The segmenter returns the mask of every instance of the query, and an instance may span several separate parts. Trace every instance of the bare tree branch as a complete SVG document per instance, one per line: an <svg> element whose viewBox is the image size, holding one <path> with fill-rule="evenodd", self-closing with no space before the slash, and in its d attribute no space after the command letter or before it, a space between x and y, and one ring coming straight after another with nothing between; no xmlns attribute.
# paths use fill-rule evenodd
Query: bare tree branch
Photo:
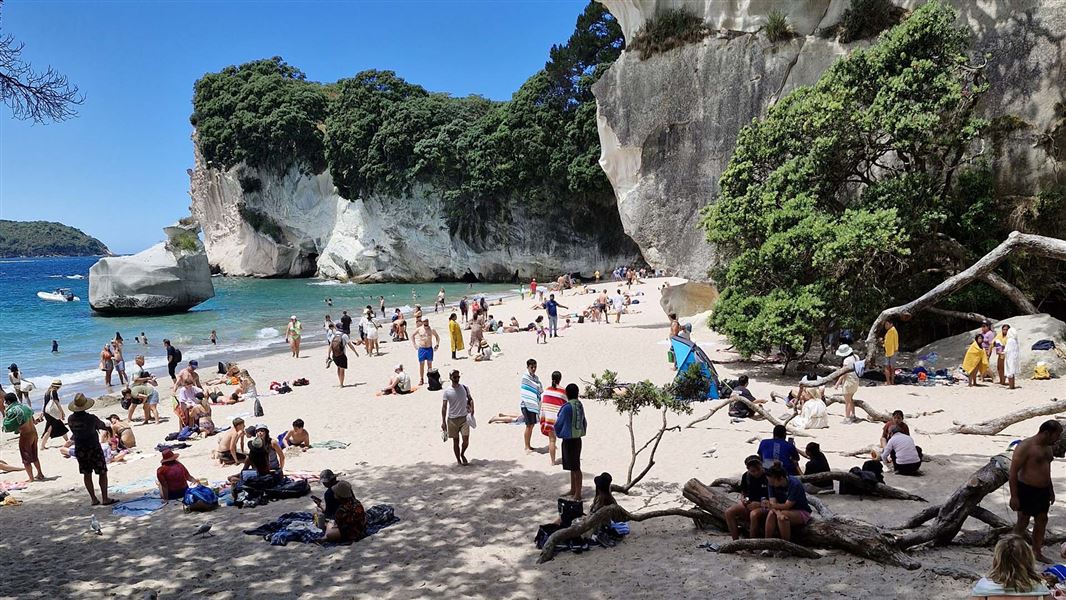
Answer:
<svg viewBox="0 0 1066 600"><path fill-rule="evenodd" d="M0 99L10 108L14 118L21 120L30 120L36 123L43 123L51 121L62 121L78 115L74 107L84 102L84 96L80 94L77 85L71 84L67 78L50 67L42 72L35 71L30 64L23 61L21 55L24 45L9 34L0 38Z"/></svg>

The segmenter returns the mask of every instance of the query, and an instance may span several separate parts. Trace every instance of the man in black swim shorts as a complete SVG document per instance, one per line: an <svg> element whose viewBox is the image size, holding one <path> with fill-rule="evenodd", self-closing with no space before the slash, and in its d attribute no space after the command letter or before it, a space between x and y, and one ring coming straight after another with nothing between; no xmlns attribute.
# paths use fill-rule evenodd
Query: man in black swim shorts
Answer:
<svg viewBox="0 0 1066 600"><path fill-rule="evenodd" d="M1063 430L1062 424L1055 420L1048 420L1041 424L1037 434L1022 441L1014 450L1009 471L1010 501L1010 509L1017 511L1017 520L1014 532L1023 536L1032 517L1033 521L1032 548L1037 561L1049 563L1053 562L1042 554L1049 508L1055 501L1054 490L1051 479L1051 463L1053 459L1053 448L1062 436Z"/></svg>

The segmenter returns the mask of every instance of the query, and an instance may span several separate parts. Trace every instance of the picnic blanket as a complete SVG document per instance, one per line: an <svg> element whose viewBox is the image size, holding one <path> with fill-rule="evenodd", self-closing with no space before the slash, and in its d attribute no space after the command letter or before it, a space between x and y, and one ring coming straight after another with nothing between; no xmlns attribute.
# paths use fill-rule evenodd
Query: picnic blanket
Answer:
<svg viewBox="0 0 1066 600"><path fill-rule="evenodd" d="M147 516L163 507L165 503L161 498L158 491L147 493L138 498L120 502L114 505L112 511L113 515L136 517Z"/></svg>
<svg viewBox="0 0 1066 600"><path fill-rule="evenodd" d="M289 542L314 543L320 543L325 533L313 524L314 516L311 512L290 512L282 515L277 519L250 530L245 530L244 534L261 536L272 545L286 546ZM366 536L372 535L400 520L395 514L392 505L381 504L373 506L365 511L366 519Z"/></svg>

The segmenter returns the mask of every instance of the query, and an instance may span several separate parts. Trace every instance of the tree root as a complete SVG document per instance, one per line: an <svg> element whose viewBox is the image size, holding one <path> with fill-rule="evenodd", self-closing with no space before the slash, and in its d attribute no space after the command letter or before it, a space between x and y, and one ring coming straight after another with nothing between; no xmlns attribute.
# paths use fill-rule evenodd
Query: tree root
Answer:
<svg viewBox="0 0 1066 600"><path fill-rule="evenodd" d="M782 552L792 556L814 559L821 558L821 554L809 548L794 543L779 539L742 539L723 543L718 550L718 554L733 554L743 551L750 551L755 552L767 550L774 552Z"/></svg>

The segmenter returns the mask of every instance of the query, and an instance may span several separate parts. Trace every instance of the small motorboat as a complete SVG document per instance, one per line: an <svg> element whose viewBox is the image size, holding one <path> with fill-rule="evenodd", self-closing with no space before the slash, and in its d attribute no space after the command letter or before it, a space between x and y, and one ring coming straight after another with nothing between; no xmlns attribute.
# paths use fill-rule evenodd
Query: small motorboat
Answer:
<svg viewBox="0 0 1066 600"><path fill-rule="evenodd" d="M74 295L70 289L64 288L58 288L51 292L46 292L40 291L36 293L38 297L43 300L61 302L67 302L80 301L79 297Z"/></svg>

